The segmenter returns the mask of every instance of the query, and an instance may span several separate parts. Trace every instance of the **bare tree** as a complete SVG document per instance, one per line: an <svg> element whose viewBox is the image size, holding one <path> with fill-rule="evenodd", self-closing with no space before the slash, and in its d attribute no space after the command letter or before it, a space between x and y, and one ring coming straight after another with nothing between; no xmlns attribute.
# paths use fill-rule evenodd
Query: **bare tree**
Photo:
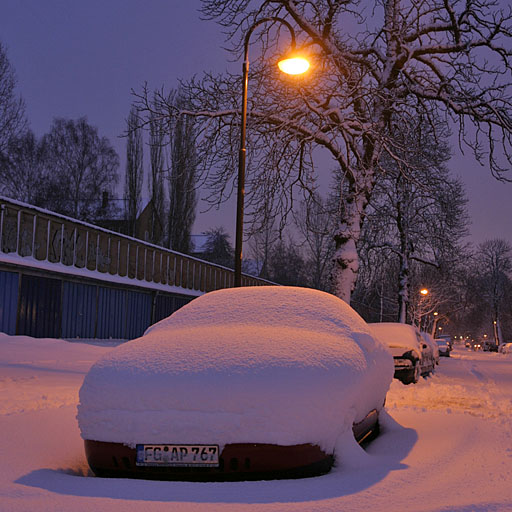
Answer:
<svg viewBox="0 0 512 512"><path fill-rule="evenodd" d="M100 137L96 128L88 124L86 118L81 118L77 120L55 119L48 134L44 136L46 170L42 187L39 192L38 203L53 210L82 220L93 221L102 207L103 192L107 192L110 196L118 179L117 173L119 164L118 156L106 137Z"/></svg>
<svg viewBox="0 0 512 512"><path fill-rule="evenodd" d="M248 28L256 21L272 18L256 32L253 41L259 43L250 78L248 184L248 203L257 213L261 186L252 188L250 183L266 181L274 192L275 208L287 209L295 187L312 187L315 168L313 152L320 148L329 153L345 177L344 204L333 235L336 245L333 272L334 293L348 301L356 281L359 267L357 248L366 211L380 172L383 155L397 160L397 143L393 136L395 124L421 114L426 120L444 118L458 126L460 144L472 149L476 160L487 163L492 174L502 180L511 161L511 26L512 12L494 0L466 1L457 0L413 2L409 0L356 1L222 0L203 0L202 14L217 21L226 29L234 54L238 56ZM194 104L178 113L192 115L202 120L205 169L211 168L209 183L220 201L229 192L228 181L233 178L240 121L239 99L240 77L227 75L222 77L205 76L202 80L190 82L188 89ZM277 51L279 39L287 37L279 24L272 20L277 16L288 20L296 29L300 45L314 60L314 70L308 79L292 83L279 77L266 64ZM152 109L144 91L140 96L141 108Z"/></svg>
<svg viewBox="0 0 512 512"><path fill-rule="evenodd" d="M460 254L461 239L467 234L467 215L465 209L466 200L463 187L459 180L451 178L445 164L449 158L449 149L444 139L438 140L434 139L432 125L420 118L413 119L406 125L395 130L395 139L399 138L398 145L404 149L397 154L398 159L390 159L386 154L381 165L387 170L376 182L367 211L359 248L368 251L385 251L398 260L398 270L396 275L399 311L397 320L403 323L407 322L407 308L410 302L410 287L414 261L416 271L423 265L429 265L439 270L442 266L454 266L454 261ZM437 132L443 133L441 127L437 126ZM436 297L437 302L442 298Z"/></svg>
<svg viewBox="0 0 512 512"><path fill-rule="evenodd" d="M14 70L7 57L6 50L4 46L0 42L0 166L2 166L2 160L7 159L6 151L10 140L20 137L26 129L25 106L23 100L15 94L16 80Z"/></svg>
<svg viewBox="0 0 512 512"><path fill-rule="evenodd" d="M158 231L155 228L157 221L161 227L165 225L164 214L164 202L165 198L164 193L165 152L165 133L164 119L154 116L149 125L150 170L149 188L151 200L153 205L154 218L152 220L152 231L150 235L152 243L161 244L163 236L163 229L160 238L156 236Z"/></svg>
<svg viewBox="0 0 512 512"><path fill-rule="evenodd" d="M37 201L41 188L44 188L45 152L43 143L34 136L33 132L28 131L18 137L11 138L8 144L6 153L8 156L1 168L0 177L0 193L18 200L33 204Z"/></svg>
<svg viewBox="0 0 512 512"><path fill-rule="evenodd" d="M172 119L169 127L170 149L169 199L168 228L168 235L169 247L183 253L191 253L191 241L190 237L196 214L197 196L196 191L198 158L196 150L195 120L191 117L182 115ZM182 109L187 105L187 101L179 90L173 92L168 100L175 109Z"/></svg>
<svg viewBox="0 0 512 512"><path fill-rule="evenodd" d="M300 249L295 241L291 237L287 240L281 239L271 247L268 269L269 280L282 285L293 286L308 286L309 283L307 266Z"/></svg>
<svg viewBox="0 0 512 512"><path fill-rule="evenodd" d="M510 277L512 270L512 247L508 242L502 239L488 240L479 245L476 257L477 259L477 274L480 278L481 290L483 297L491 309L495 340L498 344L503 342L502 327L502 319L506 305L505 300L506 294L510 291L511 285Z"/></svg>
<svg viewBox="0 0 512 512"><path fill-rule="evenodd" d="M248 244L250 249L251 257L256 267L255 272L260 277L264 279L269 279L269 263L272 245L279 237L279 233L274 227L273 219L266 217L267 222L263 223L258 231L254 232L249 239Z"/></svg>
<svg viewBox="0 0 512 512"><path fill-rule="evenodd" d="M332 201L324 201L322 197L318 194L313 194L309 201L304 201L295 217L295 222L298 229L302 236L304 249L303 253L308 270L309 277L308 282L311 287L318 289L325 290L329 290L329 281L328 276L330 269L330 264L334 250L334 243L331 235L337 212L333 207Z"/></svg>
<svg viewBox="0 0 512 512"><path fill-rule="evenodd" d="M135 223L140 211L141 203L143 180L143 148L142 131L139 126L139 121L136 107L132 107L127 122L127 142L126 149L127 153L126 162L125 185L124 192L126 217L129 223L129 235L135 236Z"/></svg>

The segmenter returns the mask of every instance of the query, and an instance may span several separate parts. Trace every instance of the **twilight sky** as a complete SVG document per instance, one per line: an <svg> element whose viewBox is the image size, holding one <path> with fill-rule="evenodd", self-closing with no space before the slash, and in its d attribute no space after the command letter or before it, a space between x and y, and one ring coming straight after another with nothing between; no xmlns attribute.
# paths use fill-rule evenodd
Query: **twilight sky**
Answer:
<svg viewBox="0 0 512 512"><path fill-rule="evenodd" d="M2 0L0 12L0 41L6 46L9 60L17 72L19 90L26 102L28 118L35 133L40 136L48 130L54 117L76 118L86 116L90 124L98 127L100 135L108 136L121 158L120 174L124 173L125 139L119 138L125 128L125 122L132 100L131 89L139 90L146 80L150 88L175 87L179 78L187 79L204 71L222 72L228 67L232 70L242 66L230 61L230 55L222 48L224 39L220 26L213 22L201 21L198 11L200 0ZM512 185L495 181L486 168L482 168L468 156L464 157L457 155L449 164L454 174L461 176L466 186L472 223L470 241L478 243L491 238L504 238L512 243ZM230 233L234 231L235 206L230 202L221 211L198 215L194 231L198 233L212 227L224 225ZM199 211L204 210L206 206L199 204Z"/></svg>

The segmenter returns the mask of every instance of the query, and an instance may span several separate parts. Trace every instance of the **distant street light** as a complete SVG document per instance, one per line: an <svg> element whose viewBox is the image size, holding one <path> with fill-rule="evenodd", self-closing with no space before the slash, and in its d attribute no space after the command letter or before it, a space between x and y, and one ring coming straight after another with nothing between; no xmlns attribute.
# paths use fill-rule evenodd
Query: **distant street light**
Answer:
<svg viewBox="0 0 512 512"><path fill-rule="evenodd" d="M424 296L427 296L429 294L429 290L425 288L424 288L420 290L420 294Z"/></svg>
<svg viewBox="0 0 512 512"><path fill-rule="evenodd" d="M290 23L283 19L278 17L268 17L257 21L247 30L244 43L243 82L242 102L241 125L238 173L236 230L235 237L235 266L234 287L241 287L242 249L245 187L246 135L247 105L248 80L249 64L248 53L250 36L258 25L268 22L277 22L286 26L290 32L291 36L291 51L295 51L295 33ZM290 55L288 58L281 60L278 64L279 69L288 74L296 75L304 73L309 67L308 61L302 57Z"/></svg>
<svg viewBox="0 0 512 512"><path fill-rule="evenodd" d="M433 313L433 321L431 329L431 334L434 338L435 337L437 324L440 319L439 317L439 313L436 311L434 312Z"/></svg>

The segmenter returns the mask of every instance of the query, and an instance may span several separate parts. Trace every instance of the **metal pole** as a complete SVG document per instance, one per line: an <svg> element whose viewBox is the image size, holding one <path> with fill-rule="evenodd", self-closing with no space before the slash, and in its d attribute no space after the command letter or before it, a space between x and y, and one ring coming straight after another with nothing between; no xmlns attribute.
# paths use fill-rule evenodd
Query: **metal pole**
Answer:
<svg viewBox="0 0 512 512"><path fill-rule="evenodd" d="M291 48L295 49L295 34L291 25L284 19L277 17L271 17L256 21L248 30L245 37L244 46L244 59L242 69L242 83L243 81L240 144L238 166L237 207L236 220L235 243L235 252L234 287L241 287L241 281L242 257L243 233L244 211L245 187L246 151L246 127L249 62L248 53L250 36L257 26L263 23L270 22L277 22L286 26L290 32L291 36Z"/></svg>

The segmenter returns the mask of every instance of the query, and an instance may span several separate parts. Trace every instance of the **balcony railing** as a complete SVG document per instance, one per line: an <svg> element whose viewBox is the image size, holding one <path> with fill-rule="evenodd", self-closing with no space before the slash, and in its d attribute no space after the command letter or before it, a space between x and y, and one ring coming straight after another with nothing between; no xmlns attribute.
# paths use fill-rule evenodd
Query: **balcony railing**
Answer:
<svg viewBox="0 0 512 512"><path fill-rule="evenodd" d="M233 270L136 239L96 226L26 204L0 196L0 262L2 258L2 253L39 261L43 261L76 269L83 275L83 270L102 273L106 275L125 277L142 286L144 282L183 288L185 294L187 289L196 293L232 287L234 282L234 274ZM247 275L242 275L242 286L253 286L274 284L265 280Z"/></svg>

